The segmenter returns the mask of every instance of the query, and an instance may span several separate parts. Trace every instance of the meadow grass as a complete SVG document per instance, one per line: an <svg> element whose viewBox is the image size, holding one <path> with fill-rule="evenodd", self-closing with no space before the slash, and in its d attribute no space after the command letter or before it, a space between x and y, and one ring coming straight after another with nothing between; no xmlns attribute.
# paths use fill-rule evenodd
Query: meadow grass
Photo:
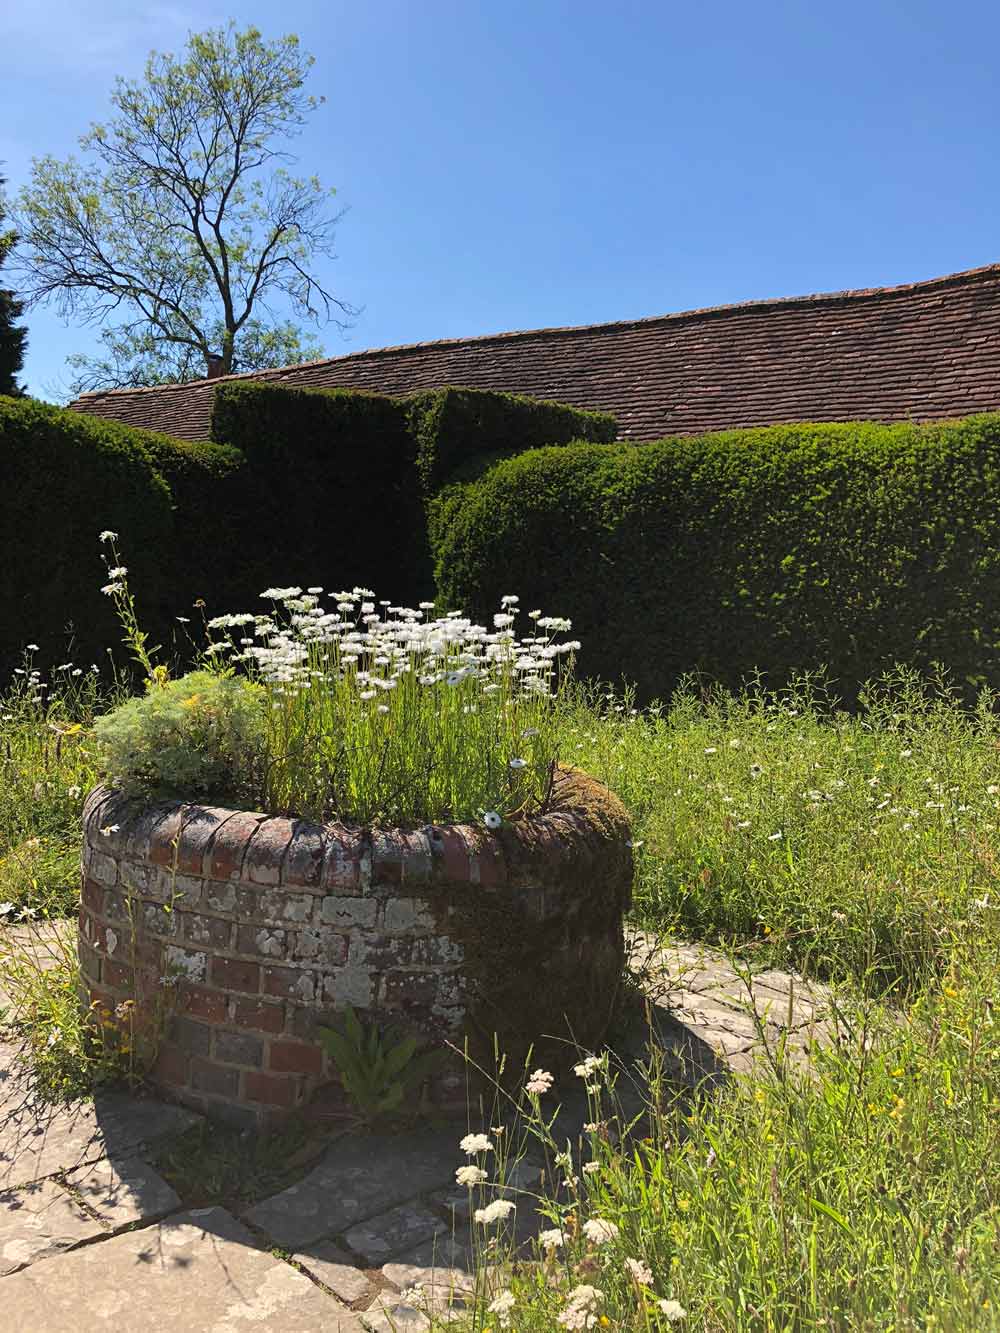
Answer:
<svg viewBox="0 0 1000 1333"><path fill-rule="evenodd" d="M637 869L634 920L656 931L721 946L742 966L789 965L837 983L837 1039L802 1068L779 1058L757 1076L683 1095L662 1078L652 1046L647 1070L619 1070L646 1088L646 1123L622 1147L612 1069L590 1078L593 1126L540 1193L561 1244L516 1264L499 1221L473 1224L480 1248L478 1298L466 1321L475 1332L572 1328L748 1330L975 1330L1000 1328L1000 895L996 854L1000 806L1000 722L991 696L966 709L943 681L920 681L902 672L869 690L857 715L840 713L817 682L805 680L777 697L752 688L739 697L687 689L667 707L636 712L627 698L580 692L559 711L560 756L608 781L632 812ZM0 873L8 919L70 910L76 900L79 803L97 772L88 733L99 699L45 698L21 680L0 706L0 744L7 775L0 787ZM37 1021L50 1035L74 1000L71 959L60 982L47 982ZM521 1102L523 1132L545 1141L559 1086L541 1100L525 1092ZM23 844L36 837L53 858L47 869L23 872ZM487 1183L475 1186L476 1207L488 1207L506 1168L490 1157ZM74 1082L46 1040L34 1042L67 1088ZM568 1147L549 1141L550 1160Z"/></svg>

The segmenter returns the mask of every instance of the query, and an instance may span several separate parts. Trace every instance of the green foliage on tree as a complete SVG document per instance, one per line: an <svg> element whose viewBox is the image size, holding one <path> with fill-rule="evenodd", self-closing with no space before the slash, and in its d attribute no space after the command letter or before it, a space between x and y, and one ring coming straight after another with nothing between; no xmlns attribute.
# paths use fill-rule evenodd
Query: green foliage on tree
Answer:
<svg viewBox="0 0 1000 1333"><path fill-rule="evenodd" d="M111 96L115 114L106 124L94 124L79 142L88 160L43 158L34 161L31 182L20 193L16 218L24 294L30 302L54 301L62 314L93 324L116 318L102 333L103 355L71 358L77 390L196 378L213 368L223 373L284 364L322 353L319 344L288 320L288 313L317 323L353 312L329 291L313 266L318 257L331 256L336 215L329 210L332 193L315 178L292 175L286 146L319 102L302 90L314 58L303 53L294 34L266 42L257 29L230 26L190 35L182 55L151 52L141 81L118 78Z"/></svg>
<svg viewBox="0 0 1000 1333"><path fill-rule="evenodd" d="M14 298L14 293L3 286L0 277L0 394L16 396L20 393L16 378L23 365L27 334L26 329L15 324L23 312L23 302ZM3 190L4 181L0 176L0 271L16 241L15 232L4 229L5 209Z"/></svg>

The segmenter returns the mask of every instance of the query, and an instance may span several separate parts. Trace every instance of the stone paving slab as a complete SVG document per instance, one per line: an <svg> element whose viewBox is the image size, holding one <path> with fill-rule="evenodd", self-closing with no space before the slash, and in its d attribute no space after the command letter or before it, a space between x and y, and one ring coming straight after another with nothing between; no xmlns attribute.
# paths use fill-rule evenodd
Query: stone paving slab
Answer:
<svg viewBox="0 0 1000 1333"><path fill-rule="evenodd" d="M6 1333L178 1333L344 1333L363 1333L360 1318L290 1265L257 1247L249 1231L223 1209L214 1208L179 1214L155 1226L126 1233L62 1256L56 1262L34 1266L4 1279L1 1288L3 1303L2 1326Z"/></svg>
<svg viewBox="0 0 1000 1333"><path fill-rule="evenodd" d="M337 1243L327 1241L304 1247L293 1255L294 1261L300 1264L320 1282L331 1290L348 1306L372 1300L372 1283L363 1271L357 1267L353 1259Z"/></svg>
<svg viewBox="0 0 1000 1333"><path fill-rule="evenodd" d="M0 1192L0 1275L6 1275L35 1262L49 1259L83 1242L105 1234L101 1222L87 1212L61 1185L54 1181L42 1181L22 1190Z"/></svg>
<svg viewBox="0 0 1000 1333"><path fill-rule="evenodd" d="M116 1230L129 1225L162 1217L180 1208L181 1202L174 1190L146 1163L137 1158L115 1163L103 1159L66 1177L67 1185L99 1219L108 1229Z"/></svg>
<svg viewBox="0 0 1000 1333"><path fill-rule="evenodd" d="M453 1181L455 1169L462 1161L454 1128L422 1130L406 1135L371 1134L340 1139L331 1146L320 1163L304 1179L243 1213L247 1221L267 1234L274 1244L293 1250L312 1242L338 1235L351 1227L426 1192Z"/></svg>
<svg viewBox="0 0 1000 1333"><path fill-rule="evenodd" d="M435 1213L422 1204L408 1202L353 1227L344 1233L343 1240L351 1252L367 1265L376 1266L427 1241L446 1233L445 1224Z"/></svg>
<svg viewBox="0 0 1000 1333"><path fill-rule="evenodd" d="M194 1112L151 1099L115 1092L99 1092L93 1101L81 1101L65 1106L48 1106L38 1101L17 1061L16 1047L0 1044L0 1188L16 1186L68 1171L107 1157L117 1160L134 1156L141 1147L161 1137L183 1131L202 1119Z"/></svg>

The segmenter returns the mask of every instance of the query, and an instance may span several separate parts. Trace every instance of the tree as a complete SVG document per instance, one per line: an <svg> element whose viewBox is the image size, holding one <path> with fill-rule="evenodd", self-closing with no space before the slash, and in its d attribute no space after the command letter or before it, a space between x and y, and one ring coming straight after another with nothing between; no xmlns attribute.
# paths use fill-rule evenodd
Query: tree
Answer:
<svg viewBox="0 0 1000 1333"><path fill-rule="evenodd" d="M55 301L63 314L93 325L120 311L126 318L103 331L104 357L73 357L78 387L113 387L279 364L322 350L303 336L273 304L276 299L315 323L355 312L326 288L311 266L316 256L332 256L333 231L339 216L328 212L331 194L315 177L296 178L284 166L294 159L279 145L298 133L318 101L302 92L313 58L301 52L296 35L266 42L252 26L241 32L230 26L189 35L184 56L151 52L142 82L117 79L111 100L117 114L106 124L94 124L79 142L92 159L91 165L48 157L34 161L31 183L20 192L16 219L24 294L30 303Z"/></svg>
<svg viewBox="0 0 1000 1333"><path fill-rule="evenodd" d="M26 345L27 331L22 327L16 327L15 322L23 313L23 302L16 300L13 293L0 285L0 394L18 396L21 392L15 379L22 367ZM5 213L3 190L4 180L0 176L0 268L1 270L16 240L15 232L3 229Z"/></svg>

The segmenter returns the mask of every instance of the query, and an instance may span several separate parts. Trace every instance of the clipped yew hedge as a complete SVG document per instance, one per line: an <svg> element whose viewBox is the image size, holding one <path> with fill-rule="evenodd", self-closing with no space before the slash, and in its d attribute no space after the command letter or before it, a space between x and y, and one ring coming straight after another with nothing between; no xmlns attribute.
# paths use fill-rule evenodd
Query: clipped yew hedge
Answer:
<svg viewBox="0 0 1000 1333"><path fill-rule="evenodd" d="M924 668L943 662L961 684L1000 683L1000 413L932 425L796 424L623 446L581 445L533 450L502 462L465 488L434 540L439 591L447 603L484 616L505 592L519 592L522 606L572 616L574 637L582 639L581 670L607 681L633 681L643 698L666 697L685 672L734 686L759 670L775 685L799 670L825 665L848 702L866 679L898 662Z"/></svg>
<svg viewBox="0 0 1000 1333"><path fill-rule="evenodd" d="M234 451L185 442L25 399L0 397L0 531L5 569L0 584L0 665L6 673L18 660L27 641L39 644L38 661L103 661L106 648L121 638L109 599L99 592L105 580L98 534L106 528L119 533L141 609L151 629L161 635L170 631L170 606L177 613L205 588L220 534L217 486L240 471L243 462Z"/></svg>

